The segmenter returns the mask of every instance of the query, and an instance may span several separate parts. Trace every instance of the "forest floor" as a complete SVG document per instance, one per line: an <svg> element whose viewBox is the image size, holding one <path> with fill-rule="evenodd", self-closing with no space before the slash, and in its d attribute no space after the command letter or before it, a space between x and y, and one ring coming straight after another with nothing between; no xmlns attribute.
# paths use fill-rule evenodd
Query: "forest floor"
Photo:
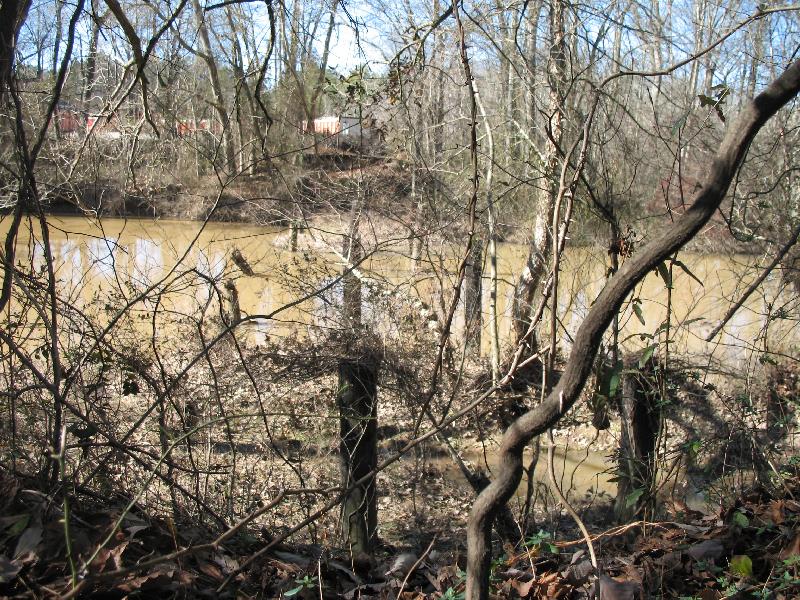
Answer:
<svg viewBox="0 0 800 600"><path fill-rule="evenodd" d="M373 560L351 560L345 552L317 545L277 545L263 554L264 540L240 532L223 540L198 525L145 517L135 506L116 501L97 504L85 499L69 507L27 482L2 474L0 486L0 595L10 598L89 597L96 598L354 598L455 599L463 596L464 548L440 543L434 535L421 551L406 552L384 545ZM595 576L583 538L563 529L557 536L541 531L516 548L498 549L493 565L492 584L494 598L590 598L596 585L603 600L631 599L641 597L714 599L729 598L796 598L800 596L800 501L800 479L794 470L785 472L779 493L754 489L727 508L713 515L675 514L670 520L640 521L621 526L593 528L592 540L600 565L600 578Z"/></svg>
<svg viewBox="0 0 800 600"><path fill-rule="evenodd" d="M136 474L127 494L101 495L89 489L72 489L65 504L61 486L0 471L0 596L14 598L86 597L101 598L354 598L455 599L463 597L466 519L474 496L438 443L423 444L378 476L379 542L374 558L351 557L338 541L336 509L320 517L309 531L273 544L319 505L319 498L299 496L229 534L184 504L184 511L169 511L169 494L154 483L145 485L146 494L136 497L144 476ZM601 600L653 597L710 599L733 598L800 598L800 472L789 463L773 477L769 491L762 485L745 485L699 513L683 501L668 503L646 520L616 526L611 509L612 494L599 489L573 488L572 501L590 530L602 575L596 579L585 543L576 526L553 499L546 482L535 482L537 509L529 515L526 537L516 546L496 545L492 584L495 598L589 598L598 585ZM236 453L236 486L256 512L269 507L286 490L301 486L331 490L337 485L336 421L324 418L335 409L335 380L330 375L308 379L302 370L310 360L317 374L326 368L319 359L306 357L301 365L283 357L262 352L249 357L249 367L267 377L260 384L272 407L286 407L286 415L271 418L268 444L258 423L238 420L232 439L222 429L209 431L206 463L195 463L199 473L226 466ZM413 415L388 376L382 398L380 461L407 443ZM585 408L573 413L556 433L556 442L595 457L615 447L618 430L596 431L585 423L592 418ZM472 468L481 468L484 451L491 456L497 430L484 418L476 436L474 422L449 431L461 454ZM218 399L224 411L252 412L254 399L243 396L241 368L220 352ZM134 395L109 419L123 429L149 399ZM180 393L203 406L204 376L199 372ZM221 506L227 474L200 499ZM269 382L268 373L278 373L285 382L291 373L291 386ZM204 456L202 441L197 441L195 462ZM186 457L176 449L173 463L180 466ZM523 498L515 498L513 508L520 515ZM240 509L227 527L249 513ZM716 434L706 428L695 435L708 437Z"/></svg>

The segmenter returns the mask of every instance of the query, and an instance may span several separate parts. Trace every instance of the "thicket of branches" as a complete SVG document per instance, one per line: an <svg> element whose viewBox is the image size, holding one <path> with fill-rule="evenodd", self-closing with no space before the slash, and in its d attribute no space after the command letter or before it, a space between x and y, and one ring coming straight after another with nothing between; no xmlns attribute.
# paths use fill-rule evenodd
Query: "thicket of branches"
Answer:
<svg viewBox="0 0 800 600"><path fill-rule="evenodd" d="M470 485L446 489L464 508L484 489L470 522L468 597L488 598L492 532L511 545L528 540L547 506L568 503L569 490L541 486L532 477L538 454L525 468L528 491L517 497L524 446L553 426L584 393L578 418L616 427L617 519L630 520L662 514L665 480L706 467L706 486L730 473L779 486L779 463L794 446L798 205L797 56L800 34L797 8L741 2L572 3L559 0L485 3L295 2L10 1L0 7L0 198L3 236L0 345L2 472L41 488L69 519L69 505L115 501L143 514L203 525L213 545L263 526L265 538L241 568L289 538L347 547L354 556L375 553L381 495L425 497L432 485L420 465L435 451L446 454ZM736 285L724 291L699 278L678 252L689 241L691 250L729 253ZM464 459L460 444L467 438L486 440L508 426L499 478ZM186 240L165 227L107 220L109 214L150 214L197 219ZM314 130L315 119L330 116L355 118L362 133L357 141ZM601 268L593 289L571 287L564 274L583 257ZM73 587L84 585L96 552L71 556L68 526L65 533ZM257 226L230 244L220 220L243 220ZM697 284L704 290L691 311L677 304L673 292ZM65 210L83 217L93 233L79 233L51 214ZM659 278L661 297L647 299L641 281L651 271ZM255 281L269 289L257 303L245 297ZM715 316L701 314L707 294L715 300ZM732 325L745 312L756 327ZM644 319L643 302L662 305ZM351 37L354 57L341 58ZM725 439L699 441L711 431Z"/></svg>

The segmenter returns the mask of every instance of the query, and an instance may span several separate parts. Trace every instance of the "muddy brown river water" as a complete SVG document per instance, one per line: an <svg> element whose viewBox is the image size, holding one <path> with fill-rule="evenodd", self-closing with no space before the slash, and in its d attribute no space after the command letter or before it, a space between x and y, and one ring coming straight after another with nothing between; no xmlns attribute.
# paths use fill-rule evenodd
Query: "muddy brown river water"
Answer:
<svg viewBox="0 0 800 600"><path fill-rule="evenodd" d="M334 225L301 233L297 252L290 251L288 231L240 224L137 219L103 219L101 223L78 217L51 217L51 244L62 291L75 301L86 304L111 293L128 300L162 279L163 301L176 318L219 299L211 284L230 279L235 283L243 316L276 314L270 319L256 319L250 325L250 342L257 343L267 335L295 334L332 317L339 292L336 285L318 294L313 293L333 282L342 268L342 259L335 251L342 246ZM754 264L759 257L685 254L679 256L693 276L676 266L672 294L672 350L680 354L713 356L724 362L745 362L753 351L763 350L765 341L772 351L790 350L798 341L793 318L779 318L793 308L794 295L781 290L779 272L769 278L710 344L703 340L756 275ZM409 297L419 295L427 302L439 287L437 279L451 277L457 258L454 249L443 248L444 256L414 269L405 240L375 245L375 250L359 267L359 273L377 283L374 292ZM608 259L603 250L568 249L561 270L559 296L561 344L565 351L605 280ZM623 344L633 349L650 343L639 334L652 335L666 319L667 288L663 279L654 272L635 290L641 320L629 305L621 318ZM501 338L508 337L512 283L523 266L526 248L515 244L500 244L498 260L498 309ZM17 259L26 262L26 253L38 265L44 260L39 234L34 227L33 243L29 230L22 231ZM255 271L251 277L243 274L230 256L235 247ZM484 351L488 351L488 281L484 280ZM380 329L385 315L372 313L369 297L365 301L365 319ZM463 311L457 312L456 331L463 327ZM7 228L7 220L0 222L0 234Z"/></svg>

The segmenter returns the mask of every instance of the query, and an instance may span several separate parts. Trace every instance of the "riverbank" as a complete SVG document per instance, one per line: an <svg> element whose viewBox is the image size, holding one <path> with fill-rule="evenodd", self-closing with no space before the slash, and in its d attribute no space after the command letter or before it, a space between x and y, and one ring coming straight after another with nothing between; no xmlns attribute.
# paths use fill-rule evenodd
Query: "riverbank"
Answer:
<svg viewBox="0 0 800 600"><path fill-rule="evenodd" d="M46 208L50 214L66 216L87 214L103 217L143 217L195 221L233 222L269 226L281 226L319 216L331 215L349 211L351 199L349 193L361 189L366 190L368 210L375 214L386 213L389 207L404 209L409 192L406 172L403 166L379 157L367 157L357 162L335 155L315 161L302 168L286 164L279 169L271 168L256 174L241 173L226 181L214 176L174 176L168 184L126 185L111 178L80 181L48 190L44 197Z"/></svg>
<svg viewBox="0 0 800 600"><path fill-rule="evenodd" d="M310 162L303 168L287 165L253 175L240 174L225 183L215 177L172 177L172 183L126 186L112 179L82 181L49 190L45 195L45 204L50 214L68 216L88 214L103 217L128 217L241 223L274 227L289 227L293 224L328 223L345 220L350 211L352 197L364 196L364 218L382 230L397 233L398 225L405 234L447 239L466 234L467 224L457 205L448 206L459 192L449 190L436 201L436 193L420 205L420 196L431 193L429 183L412 179L408 164L379 157L369 157L356 162L334 155ZM722 220L717 217L686 247L689 251L707 254L720 253L759 253L760 244L736 242ZM520 200L511 205L501 199L496 202L500 215L496 231L500 242L528 244L533 218ZM656 232L672 220L660 207L650 206L638 222L636 232L628 232L625 243L632 248L644 241L650 231ZM571 247L610 246L605 223L576 224L568 243ZM578 218L597 219L589 214Z"/></svg>

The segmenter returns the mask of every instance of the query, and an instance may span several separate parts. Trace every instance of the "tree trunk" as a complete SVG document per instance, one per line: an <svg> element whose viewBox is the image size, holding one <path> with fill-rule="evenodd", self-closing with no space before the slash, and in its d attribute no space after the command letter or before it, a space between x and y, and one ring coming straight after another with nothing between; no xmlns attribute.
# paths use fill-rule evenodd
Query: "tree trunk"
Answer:
<svg viewBox="0 0 800 600"><path fill-rule="evenodd" d="M755 94L758 78L759 68L763 60L764 54L764 39L767 20L761 19L755 23L753 35L752 48L752 54L749 65L749 72L747 78L747 88L748 94L751 98Z"/></svg>
<svg viewBox="0 0 800 600"><path fill-rule="evenodd" d="M345 358L340 359L338 367L339 372L338 403L340 422L340 458L343 488L348 488L372 471L377 463L377 402L378 358L375 353L365 348L362 338L362 283L355 270L363 255L358 231L361 213L367 200L360 189L351 204L349 229L344 237L342 255L345 262L342 299L342 323L345 339ZM376 539L377 521L376 484L374 475L348 492L342 502L341 526L344 539L354 557L359 554L371 554Z"/></svg>
<svg viewBox="0 0 800 600"><path fill-rule="evenodd" d="M486 196L488 237L487 250L489 265L489 324L490 346L490 358L492 374L492 385L496 386L499 379L500 365L500 350L497 307L498 276L497 267L497 251L496 212L492 187L493 183L493 167L495 159L493 132L477 87L474 79L472 83L477 107L483 122L487 144L487 156L484 183Z"/></svg>
<svg viewBox="0 0 800 600"><path fill-rule="evenodd" d="M621 419L621 433L618 472L618 486L614 510L618 521L622 523L630 522L644 508L652 504L651 492L655 481L656 461L656 445L661 423L661 414L656 397L657 387L653 383L655 374L653 370L654 362L651 358L641 370L638 365L639 355L624 359L622 393L619 403Z"/></svg>
<svg viewBox="0 0 800 600"><path fill-rule="evenodd" d="M0 103L8 91L14 68L17 37L28 12L31 3L30 0L4 0L0 5Z"/></svg>
<svg viewBox="0 0 800 600"><path fill-rule="evenodd" d="M222 143L224 152L225 167L229 175L235 174L236 170L235 154L230 120L216 62L212 53L210 39L202 8L198 0L191 0L200 43L200 56L207 68L214 98L213 104L221 123L223 131Z"/></svg>
<svg viewBox="0 0 800 600"><path fill-rule="evenodd" d="M63 27L63 0L56 0L55 5L56 10L54 28L54 34L53 49L51 59L51 76L55 79L58 69L59 57L62 39Z"/></svg>
<svg viewBox="0 0 800 600"><path fill-rule="evenodd" d="M548 62L548 75L550 128L552 139L548 137L544 154L544 160L542 177L544 181L543 189L538 193L534 210L535 222L533 233L525 266L515 288L512 307L512 322L516 345L521 343L530 325L531 312L536 291L540 286L545 274L552 244L552 233L549 226L554 208L558 187L558 174L559 162L557 153L563 134L564 99L563 92L566 76L566 44L564 30L564 6L561 0L552 2L550 18L550 36L551 44ZM535 341L529 340L530 354L535 353Z"/></svg>
<svg viewBox="0 0 800 600"><path fill-rule="evenodd" d="M464 329L465 347L468 351L473 351L479 355L481 346L482 304L483 247L482 241L476 237L473 242L466 268L464 293L465 301L465 325Z"/></svg>
<svg viewBox="0 0 800 600"><path fill-rule="evenodd" d="M92 10L94 17L91 22L91 32L88 53L86 60L85 79L83 93L83 110L88 113L91 107L91 102L96 76L96 71L97 53L99 40L101 17L98 13L94 1L92 4Z"/></svg>
<svg viewBox="0 0 800 600"><path fill-rule="evenodd" d="M311 97L306 105L304 90L301 90L304 100L304 106L306 107L307 125L308 129L314 132L314 143L315 155L319 155L319 137L314 128L314 121L319 115L319 101L325 85L332 36L335 26L335 21L337 12L339 5L339 0L333 0L329 16L329 20L324 42L322 54L320 61L320 68L318 76L311 93Z"/></svg>
<svg viewBox="0 0 800 600"><path fill-rule="evenodd" d="M226 16L230 27L233 44L233 70L246 100L250 127L253 138L247 139L244 119L238 114L241 110L237 96L237 117L240 134L240 142L243 164L245 160L245 154L244 150L246 145L250 146L250 153L249 163L245 165L247 172L251 175L255 174L258 162L260 161L265 143L264 135L259 126L259 121L253 92L244 69L245 59L239 37L241 33L242 37L247 34L243 27L239 27L240 21L234 18L232 10L229 5L226 9Z"/></svg>
<svg viewBox="0 0 800 600"><path fill-rule="evenodd" d="M525 100L526 124L532 131L537 114L537 101L535 93L536 87L536 77L538 65L537 55L538 49L538 26L543 3L542 0L535 0L529 8L526 19L525 49L526 55L525 88ZM531 151L527 161L529 162L535 157L535 152Z"/></svg>
<svg viewBox="0 0 800 600"><path fill-rule="evenodd" d="M791 413L785 395L788 384L786 377L786 369L784 365L765 363L765 373L767 381L767 394L765 410L765 422L767 437L771 442L776 442L786 437L787 431L787 418Z"/></svg>

